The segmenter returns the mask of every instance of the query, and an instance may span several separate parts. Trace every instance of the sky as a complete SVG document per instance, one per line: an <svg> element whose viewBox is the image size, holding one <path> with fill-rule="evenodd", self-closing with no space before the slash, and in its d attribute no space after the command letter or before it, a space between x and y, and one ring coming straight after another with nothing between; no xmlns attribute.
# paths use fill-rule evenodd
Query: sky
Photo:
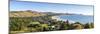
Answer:
<svg viewBox="0 0 100 34"><path fill-rule="evenodd" d="M88 5L94 5L95 4L95 0L14 0L17 1L28 1L35 2L33 1L40 2L44 2L57 3L64 3L67 4L65 3L71 4L75 4Z"/></svg>
<svg viewBox="0 0 100 34"><path fill-rule="evenodd" d="M10 4L10 11L17 11L26 10L30 10L42 12L50 12L63 13L71 13L80 14L89 15L93 15L93 5L85 5L71 4L66 4L52 3L48 3L34 2L29 2L15 1L11 1Z"/></svg>

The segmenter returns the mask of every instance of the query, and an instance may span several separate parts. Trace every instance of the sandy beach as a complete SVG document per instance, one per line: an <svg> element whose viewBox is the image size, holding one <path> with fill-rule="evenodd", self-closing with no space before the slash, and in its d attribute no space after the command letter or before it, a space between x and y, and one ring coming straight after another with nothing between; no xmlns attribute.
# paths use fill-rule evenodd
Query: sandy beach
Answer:
<svg viewBox="0 0 100 34"><path fill-rule="evenodd" d="M57 16L53 16L50 18L55 19L58 21L62 21L62 19L61 19Z"/></svg>
<svg viewBox="0 0 100 34"><path fill-rule="evenodd" d="M62 19L58 16L53 16L50 18L55 19L58 21L67 21L67 19ZM75 23L75 21L69 20L70 23Z"/></svg>

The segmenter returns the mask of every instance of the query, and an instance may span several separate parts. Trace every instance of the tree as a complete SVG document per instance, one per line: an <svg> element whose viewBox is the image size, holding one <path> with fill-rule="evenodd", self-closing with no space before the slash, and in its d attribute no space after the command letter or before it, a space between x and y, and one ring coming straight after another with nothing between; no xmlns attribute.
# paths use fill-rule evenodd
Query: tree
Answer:
<svg viewBox="0 0 100 34"><path fill-rule="evenodd" d="M83 26L86 26L83 28L87 29L90 28L94 28L94 23L87 23Z"/></svg>
<svg viewBox="0 0 100 34"><path fill-rule="evenodd" d="M75 22L73 25L72 23L73 29L83 29L84 28L83 24L82 24L79 22Z"/></svg>

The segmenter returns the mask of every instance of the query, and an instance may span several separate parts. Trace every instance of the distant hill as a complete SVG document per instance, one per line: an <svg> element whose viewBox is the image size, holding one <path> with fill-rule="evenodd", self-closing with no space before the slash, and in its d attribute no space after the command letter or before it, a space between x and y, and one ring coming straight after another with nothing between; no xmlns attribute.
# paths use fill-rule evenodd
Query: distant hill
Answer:
<svg viewBox="0 0 100 34"><path fill-rule="evenodd" d="M10 11L10 17L33 17L42 16L47 15L36 11L31 11L27 10L29 11Z"/></svg>
<svg viewBox="0 0 100 34"><path fill-rule="evenodd" d="M82 15L84 14L79 14L67 13L60 13L48 12L43 12L35 11L28 10L24 11L10 11L10 17L34 17L41 16L50 15L54 16L55 15Z"/></svg>

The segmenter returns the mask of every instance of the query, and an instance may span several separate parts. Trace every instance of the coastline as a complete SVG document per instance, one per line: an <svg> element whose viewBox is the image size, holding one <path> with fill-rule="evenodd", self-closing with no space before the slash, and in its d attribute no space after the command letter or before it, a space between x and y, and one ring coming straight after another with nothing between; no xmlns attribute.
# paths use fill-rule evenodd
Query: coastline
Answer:
<svg viewBox="0 0 100 34"><path fill-rule="evenodd" d="M58 21L63 21L57 16L53 16L50 18L55 19Z"/></svg>
<svg viewBox="0 0 100 34"><path fill-rule="evenodd" d="M84 24L88 23L92 23L92 21L86 21L86 22L74 20L74 21L69 19L63 19L59 16L65 16L63 15L55 15L57 16L53 16L50 18L54 19L58 21L67 21L68 20L70 24L71 23L80 22ZM85 15L81 15L82 17ZM71 15L66 15L69 16ZM78 19L79 19L79 18L78 17ZM80 16L80 15L79 15L79 16Z"/></svg>
<svg viewBox="0 0 100 34"><path fill-rule="evenodd" d="M66 20L64 19L62 19L59 17L60 15L56 16L52 16L51 18L56 20L59 21L67 21L67 18ZM75 21L69 20L68 21L71 23L75 23Z"/></svg>

